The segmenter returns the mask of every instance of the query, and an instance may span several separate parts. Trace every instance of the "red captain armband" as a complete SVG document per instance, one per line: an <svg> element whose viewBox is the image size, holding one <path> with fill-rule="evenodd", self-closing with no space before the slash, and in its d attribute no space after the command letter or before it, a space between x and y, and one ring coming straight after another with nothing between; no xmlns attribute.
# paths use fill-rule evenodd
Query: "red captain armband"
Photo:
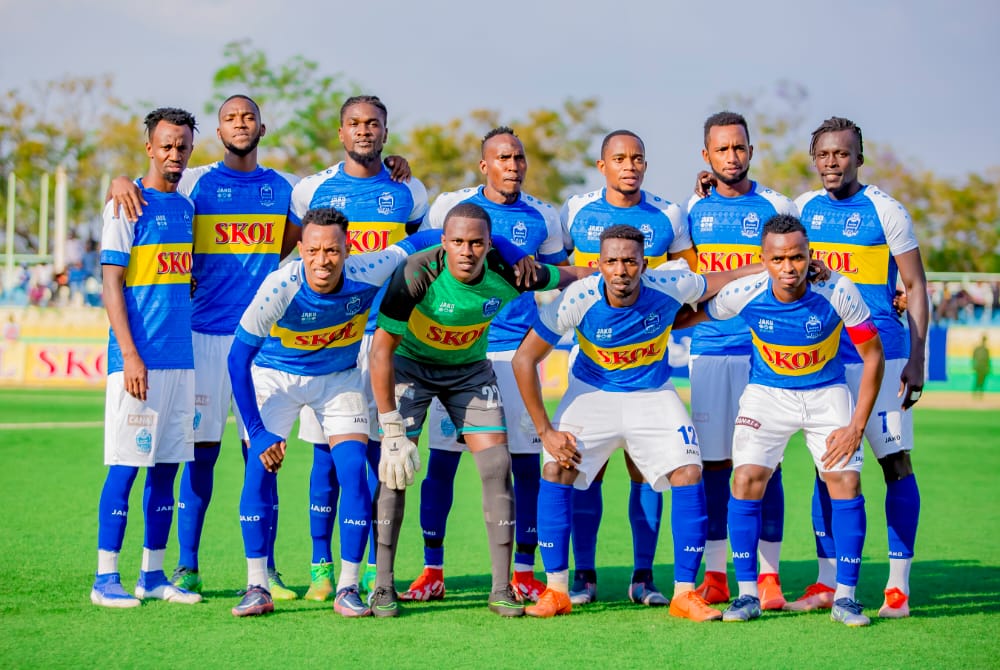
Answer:
<svg viewBox="0 0 1000 670"><path fill-rule="evenodd" d="M855 326L847 328L848 335L853 343L856 345L864 343L878 335L877 328L872 320L869 319Z"/></svg>

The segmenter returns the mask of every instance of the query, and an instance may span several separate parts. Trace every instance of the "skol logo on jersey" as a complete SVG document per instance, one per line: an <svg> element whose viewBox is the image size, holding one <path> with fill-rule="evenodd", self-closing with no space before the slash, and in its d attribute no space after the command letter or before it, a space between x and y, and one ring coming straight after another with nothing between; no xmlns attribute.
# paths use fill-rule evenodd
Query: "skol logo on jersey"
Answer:
<svg viewBox="0 0 1000 670"><path fill-rule="evenodd" d="M761 223L758 215L754 212L750 212L743 219L741 225L741 235L746 238L757 239L759 236L761 227Z"/></svg>
<svg viewBox="0 0 1000 670"><path fill-rule="evenodd" d="M475 324L462 326L447 324L436 321L416 308L411 314L408 324L408 330L421 342L438 350L468 350L477 343L485 334L489 325L489 320Z"/></svg>
<svg viewBox="0 0 1000 670"><path fill-rule="evenodd" d="M578 329L577 334L580 347L580 352L600 367L609 370L623 370L655 364L663 360L666 355L670 329L669 327L654 339L613 348L600 347L585 338Z"/></svg>
<svg viewBox="0 0 1000 670"><path fill-rule="evenodd" d="M400 241L406 237L405 224L392 222L351 222L347 235L347 238L351 248L351 253L361 253L384 250L390 245Z"/></svg>
<svg viewBox="0 0 1000 670"><path fill-rule="evenodd" d="M812 257L822 261L833 271L848 275L857 274L858 270L854 261L852 252L848 251L829 250L821 249L812 249Z"/></svg>
<svg viewBox="0 0 1000 670"><path fill-rule="evenodd" d="M860 229L862 223L862 219L860 213L854 212L847 219L844 226L844 235L847 237L853 237L857 235Z"/></svg>
<svg viewBox="0 0 1000 670"><path fill-rule="evenodd" d="M262 244L267 245L275 243L275 237L274 222L219 222L215 224L215 245L227 245L231 244L255 247Z"/></svg>
<svg viewBox="0 0 1000 670"><path fill-rule="evenodd" d="M513 243L519 246L524 246L527 242L528 226L522 221L517 221L511 229L511 236L510 238Z"/></svg>
<svg viewBox="0 0 1000 670"><path fill-rule="evenodd" d="M806 336L810 339L815 339L822 335L822 323L818 317L814 314L810 314L805 323L805 328Z"/></svg>
<svg viewBox="0 0 1000 670"><path fill-rule="evenodd" d="M169 274L190 275L192 263L192 256L190 251L165 251L157 255L157 274Z"/></svg>
<svg viewBox="0 0 1000 670"><path fill-rule="evenodd" d="M125 277L126 284L130 286L143 286L169 284L190 284L192 260L190 244L161 244L159 245L145 245L133 247Z"/></svg>
<svg viewBox="0 0 1000 670"><path fill-rule="evenodd" d="M764 363L776 374L787 376L802 376L818 372L831 360L836 356L839 344L839 338L843 325L842 321L821 341L807 345L791 345L766 342L758 337L757 332L751 331L752 342Z"/></svg>
<svg viewBox="0 0 1000 670"><path fill-rule="evenodd" d="M697 271L701 273L733 270L760 260L758 247L754 245L733 245L703 244L698 246L698 266Z"/></svg>
<svg viewBox="0 0 1000 670"><path fill-rule="evenodd" d="M279 253L284 230L286 213L277 213L271 214L256 214L196 215L194 229L194 254L224 254Z"/></svg>
<svg viewBox="0 0 1000 670"><path fill-rule="evenodd" d="M382 215L387 215L391 214L394 208L394 198L392 194L387 191L378 197L378 212Z"/></svg>
<svg viewBox="0 0 1000 670"><path fill-rule="evenodd" d="M483 316L488 317L495 315L502 305L502 300L498 297L494 296L490 298L483 304L482 309Z"/></svg>
<svg viewBox="0 0 1000 670"><path fill-rule="evenodd" d="M317 350L329 347L343 347L352 345L360 341L364 333L364 328L367 317L367 310L345 323L330 325L319 329L308 331L296 331L274 324L271 329L270 336L279 339L283 347L301 350Z"/></svg>
<svg viewBox="0 0 1000 670"><path fill-rule="evenodd" d="M890 253L887 244L883 241L879 244L862 245L858 244L837 244L829 242L810 242L812 257L824 261L830 269L844 275L849 275L853 283L867 285L879 285L888 283Z"/></svg>

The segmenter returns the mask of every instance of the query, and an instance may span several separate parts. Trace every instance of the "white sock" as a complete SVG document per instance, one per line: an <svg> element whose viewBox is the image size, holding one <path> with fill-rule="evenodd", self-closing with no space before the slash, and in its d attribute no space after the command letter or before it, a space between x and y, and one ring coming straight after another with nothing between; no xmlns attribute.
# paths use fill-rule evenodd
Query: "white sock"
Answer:
<svg viewBox="0 0 1000 670"><path fill-rule="evenodd" d="M357 586L359 579L360 567L360 563L355 563L343 560L341 562L341 571L337 586L337 591L352 586Z"/></svg>
<svg viewBox="0 0 1000 670"><path fill-rule="evenodd" d="M694 590L695 584L692 582L675 582L674 587L674 591L673 595L676 597L686 592Z"/></svg>
<svg viewBox="0 0 1000 670"><path fill-rule="evenodd" d="M836 558L818 558L818 573L817 582L831 587L836 584Z"/></svg>
<svg viewBox="0 0 1000 670"><path fill-rule="evenodd" d="M757 581L738 581L739 596L751 596L759 598L758 585Z"/></svg>
<svg viewBox="0 0 1000 670"><path fill-rule="evenodd" d="M534 568L534 564L528 564L517 562L513 563L513 570L516 572L533 572Z"/></svg>
<svg viewBox="0 0 1000 670"><path fill-rule="evenodd" d="M847 598L851 600L855 599L856 586L848 586L837 582L834 598L835 601L843 598Z"/></svg>
<svg viewBox="0 0 1000 670"><path fill-rule="evenodd" d="M569 590L569 571L567 570L556 572L546 572L547 587L559 592L568 594Z"/></svg>
<svg viewBox="0 0 1000 670"><path fill-rule="evenodd" d="M118 562L119 552L108 551L102 550L98 550L98 561L97 574L101 574L118 573Z"/></svg>
<svg viewBox="0 0 1000 670"><path fill-rule="evenodd" d="M257 558L247 558L248 572L248 587L257 586L268 588L267 556Z"/></svg>
<svg viewBox="0 0 1000 670"><path fill-rule="evenodd" d="M425 564L425 568L435 569L444 571L443 570L443 564L437 565L429 565Z"/></svg>
<svg viewBox="0 0 1000 670"><path fill-rule="evenodd" d="M760 540L758 544L759 570L759 574L778 574L779 570L780 555L782 543Z"/></svg>
<svg viewBox="0 0 1000 670"><path fill-rule="evenodd" d="M904 594L909 595L909 576L912 559L889 558L889 574L886 589L899 588Z"/></svg>
<svg viewBox="0 0 1000 670"><path fill-rule="evenodd" d="M724 539L720 540L706 540L703 558L706 571L726 573L728 554L727 550L728 540Z"/></svg>
<svg viewBox="0 0 1000 670"><path fill-rule="evenodd" d="M163 571L165 553L165 549L157 550L152 550L144 547L143 550L141 568L142 572L150 572Z"/></svg>

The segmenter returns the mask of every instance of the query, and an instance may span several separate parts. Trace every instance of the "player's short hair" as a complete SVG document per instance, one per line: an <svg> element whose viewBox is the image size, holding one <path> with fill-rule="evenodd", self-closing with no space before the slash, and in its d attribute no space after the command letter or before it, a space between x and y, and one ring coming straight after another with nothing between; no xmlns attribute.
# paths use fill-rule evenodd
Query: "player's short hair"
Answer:
<svg viewBox="0 0 1000 670"><path fill-rule="evenodd" d="M635 138L642 145L644 151L644 141L635 133L625 129L618 129L607 134L604 138L601 145L600 154L602 159L609 144L612 139L619 136L626 136Z"/></svg>
<svg viewBox="0 0 1000 670"><path fill-rule="evenodd" d="M256 112L259 120L260 114L260 108L257 102L248 95L237 93L226 98L220 105L217 114L220 115L224 106L229 102L235 99L244 99L252 105Z"/></svg>
<svg viewBox="0 0 1000 670"><path fill-rule="evenodd" d="M147 138L151 139L154 131L160 121L164 121L172 125L181 126L188 126L194 132L197 128L195 117L190 113L180 108L166 107L162 107L153 110L146 115L144 122Z"/></svg>
<svg viewBox="0 0 1000 670"><path fill-rule="evenodd" d="M449 221L455 217L459 217L482 220L486 221L488 233L492 234L492 222L488 212L480 206L474 203L468 202L463 202L450 209L444 220L442 230L446 229Z"/></svg>
<svg viewBox="0 0 1000 670"><path fill-rule="evenodd" d="M485 158L485 146L488 141L494 137L501 135L510 135L519 139L513 128L503 125L505 126L499 126L492 129L485 134L481 141L481 155Z"/></svg>
<svg viewBox="0 0 1000 670"><path fill-rule="evenodd" d="M313 208L308 210L301 220L301 228L304 229L307 225L328 226L337 226L341 228L345 234L348 232L349 221L345 214L335 208L329 207L323 208Z"/></svg>
<svg viewBox="0 0 1000 670"><path fill-rule="evenodd" d="M381 101L379 97L372 95L358 95L349 97L342 105L340 109L340 121L343 123L346 111L350 107L359 104L368 104L372 105L381 111L383 115L385 124L388 120L388 113L386 105Z"/></svg>
<svg viewBox="0 0 1000 670"><path fill-rule="evenodd" d="M613 239L621 239L634 241L638 243L640 247L644 247L645 241L645 237L642 232L633 226L625 224L616 224L605 229L600 236L600 243L603 245L604 240Z"/></svg>
<svg viewBox="0 0 1000 670"><path fill-rule="evenodd" d="M708 117L704 123L704 143L706 148L708 147L709 135L711 128L718 127L736 125L742 126L746 134L748 143L750 140L750 134L746 120L743 115L730 111L720 111Z"/></svg>
<svg viewBox="0 0 1000 670"><path fill-rule="evenodd" d="M768 234L786 234L800 232L808 240L808 233L798 217L786 214L778 214L768 219L764 226L761 239L762 241Z"/></svg>
<svg viewBox="0 0 1000 670"><path fill-rule="evenodd" d="M827 133L848 130L852 131L855 135L857 139L859 156L863 156L863 141L861 128L852 121L846 118L833 116L827 119L817 128L812 133L809 149L809 153L811 157L815 157L815 148L820 136Z"/></svg>

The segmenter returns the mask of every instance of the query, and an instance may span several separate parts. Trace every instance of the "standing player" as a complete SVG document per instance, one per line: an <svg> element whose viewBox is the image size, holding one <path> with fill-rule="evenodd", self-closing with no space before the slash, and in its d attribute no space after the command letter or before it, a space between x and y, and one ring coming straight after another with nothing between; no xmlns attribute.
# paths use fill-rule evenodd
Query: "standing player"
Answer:
<svg viewBox="0 0 1000 670"><path fill-rule="evenodd" d="M805 229L794 216L777 215L764 224L761 253L766 273L725 286L700 315L722 320L739 316L750 329L754 347L749 382L741 396L733 439L734 479L727 516L740 595L723 614L724 621L747 621L761 616L756 556L761 527L761 498L792 434L802 429L816 467L833 497L833 524L837 558L835 598L831 618L852 627L870 623L855 597L867 522L860 482L863 453L858 449L883 375L884 360L878 332L862 296L851 281L838 273L812 287L807 282L810 251ZM837 352L844 331L864 361L856 407L845 380L843 364Z"/></svg>
<svg viewBox="0 0 1000 670"><path fill-rule="evenodd" d="M707 512L701 476L701 458L695 430L670 380L671 368L666 357L671 326L679 310L711 295L728 280L751 273L748 268L703 277L687 269L646 272L645 235L630 225L613 225L600 234L599 274L570 285L557 300L544 308L515 355L513 365L521 394L546 451L539 502L539 539L548 585L537 604L524 609L529 616L550 617L572 611L568 579L568 559L573 489L590 487L612 452L623 445L655 492L672 487L672 529L674 544L675 587L669 613L701 622L721 618L721 612L710 607L694 589L707 531ZM564 334L575 330L580 347L570 373L569 386L552 423L543 405L537 366Z"/></svg>
<svg viewBox="0 0 1000 670"><path fill-rule="evenodd" d="M901 204L874 186L860 184L857 171L864 161L861 129L849 119L831 116L813 132L809 151L824 188L798 196L796 202L810 235L813 252L834 270L851 277L871 310L885 348L886 372L865 435L881 467L887 486L885 501L890 570L880 617L897 618L909 616L909 573L913 555L920 504L920 497L909 454L914 444L912 414L906 411L920 399L924 378L924 353L929 313L924 268L910 217ZM831 540L829 493L818 478L813 503L813 516L820 567L818 580L789 609L804 610L831 606L835 537ZM863 369L857 352L848 340L842 337L841 355L846 363L847 383L858 397ZM909 337L892 306L898 275L904 287L908 304Z"/></svg>
<svg viewBox="0 0 1000 670"><path fill-rule="evenodd" d="M543 263L567 265L557 211L520 190L528 168L523 145L511 128L502 126L487 132L481 143L482 158L479 166L486 179L485 186L441 194L430 209L423 228L442 229L446 214L459 203L468 202L481 206L490 216L493 234L508 240ZM519 595L534 601L545 588L534 576L534 555L537 545L536 510L540 473L540 442L528 424L510 367L510 359L533 320L537 310L533 293L526 293L518 297L497 314L489 327L487 357L492 362L507 418L511 426L508 437L513 473L516 516L513 588ZM424 539L424 571L401 596L401 600L436 600L444 597L443 546L447 518L453 502L454 480L463 446L456 438L455 427L441 403L435 400L430 407L429 434L430 453L426 475L421 485L420 518Z"/></svg>
<svg viewBox="0 0 1000 670"><path fill-rule="evenodd" d="M297 222L310 208L333 207L344 213L351 222L347 240L353 252L382 251L418 229L428 209L426 189L417 178L399 184L382 164L383 146L388 137L387 108L377 96L365 95L348 98L341 107L339 137L345 149L345 160L301 181L293 191L291 219ZM312 413L304 412L300 424L299 437L314 444L314 456L310 492L310 522L313 541L312 582L307 598L324 600L330 584L330 567L326 560L330 553L336 493L331 487L333 462L330 457L325 436ZM381 297L381 293L375 299L361 345L358 363L365 389L370 386L368 371L368 352ZM374 404L369 398L371 415L368 449L369 486L373 497L377 483L378 438ZM369 564L374 563L375 542L373 532L370 536ZM371 569L364 575L364 586L369 589L375 572Z"/></svg>
<svg viewBox="0 0 1000 670"><path fill-rule="evenodd" d="M199 594L171 585L162 569L173 513L173 486L179 463L192 460L194 407L193 358L190 335L191 311L190 292L193 204L176 190L193 148L194 116L177 108L159 108L146 115L146 151L151 161L146 175L137 181L148 204L146 211L132 224L112 202L105 206L101 261L103 267L104 299L111 328L108 351L105 429L105 462L109 467L99 503L98 569L91 593L92 603L109 607L135 607L145 597L190 604L202 600ZM135 597L123 590L117 562L126 529L129 494L140 467L147 467L143 507L145 523L142 564Z"/></svg>
<svg viewBox="0 0 1000 670"><path fill-rule="evenodd" d="M708 506L708 538L705 551L705 579L697 589L709 603L725 603L730 599L727 571L727 517L732 469L732 427L737 415L740 397L747 383L752 349L750 331L740 320L700 323L693 332L690 361L691 415L699 436L703 460L705 489ZM711 171L713 189L702 198L692 197L688 207L688 227L698 253L697 271L702 273L739 267L758 260L763 224L776 214L798 215L792 200L751 180L748 175L753 150L744 116L723 110L705 120L703 158ZM785 604L778 574L783 529L784 501L780 462L769 480L762 504L762 523L759 549L761 566L759 586L762 610L781 609Z"/></svg>
<svg viewBox="0 0 1000 670"><path fill-rule="evenodd" d="M503 406L490 361L486 359L485 331L503 306L527 290L549 290L569 283L579 273L542 264L535 278L518 288L512 266L492 246L489 214L475 203L461 203L447 212L441 237L443 247L414 255L393 275L381 308L371 350L371 379L383 434L375 521L378 546L376 587L370 602L375 616L396 616L398 611L393 572L407 484L412 483L412 467L405 463L416 454L416 444L430 403L435 396L444 404L460 438L469 446L482 480L484 513L490 549L492 582L488 608L502 616L520 616L524 612L509 582L514 520L514 504Z"/></svg>
<svg viewBox="0 0 1000 670"><path fill-rule="evenodd" d="M561 214L565 234L571 249L575 246L574 263L579 266L597 268L602 233L614 224L628 224L642 232L644 239L643 251L650 267L654 268L669 260L682 258L693 268L695 258L683 211L680 206L641 189L647 165L644 144L637 135L627 130L617 130L604 137L601 149L601 158L595 163L607 182L603 189L572 197L564 205ZM629 590L629 600L647 605L667 605L668 599L654 587L652 571L662 513L662 494L646 483L626 452L626 464L632 481L629 502L629 517L633 535L634 569ZM573 521L572 538L576 571L570 593L573 604L589 603L596 599L596 546L598 530L603 512L602 483L604 472L603 468L589 488L573 492Z"/></svg>

